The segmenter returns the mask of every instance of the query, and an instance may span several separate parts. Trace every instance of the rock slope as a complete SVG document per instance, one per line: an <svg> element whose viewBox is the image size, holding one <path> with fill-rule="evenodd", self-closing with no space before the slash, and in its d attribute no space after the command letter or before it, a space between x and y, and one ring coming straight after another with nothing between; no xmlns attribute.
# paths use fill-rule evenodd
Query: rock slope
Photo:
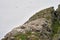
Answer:
<svg viewBox="0 0 60 40"><path fill-rule="evenodd" d="M54 11L54 7L50 7L40 11L35 14L26 22L24 24L20 26L15 28L4 36L5 37L1 39L4 40L60 40L60 5L57 6L59 7L55 10Z"/></svg>

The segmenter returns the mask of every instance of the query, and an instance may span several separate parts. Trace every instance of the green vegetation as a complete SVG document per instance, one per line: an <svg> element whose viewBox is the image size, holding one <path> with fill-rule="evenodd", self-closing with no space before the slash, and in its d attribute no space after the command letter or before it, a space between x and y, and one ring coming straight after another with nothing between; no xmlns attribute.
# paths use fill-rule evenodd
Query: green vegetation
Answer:
<svg viewBox="0 0 60 40"><path fill-rule="evenodd" d="M53 23L52 25L52 29L53 33L52 32L52 37L56 34L57 34L59 27L60 27L59 20L56 19Z"/></svg>
<svg viewBox="0 0 60 40"><path fill-rule="evenodd" d="M15 39L18 40L28 40L28 37L29 35L29 39L34 40L38 40L39 39L39 35L40 33L39 32L35 32L33 33L30 31L24 34L19 34L15 36ZM31 36L34 35L34 37Z"/></svg>
<svg viewBox="0 0 60 40"><path fill-rule="evenodd" d="M60 34L60 28L59 26L58 31L57 33Z"/></svg>
<svg viewBox="0 0 60 40"><path fill-rule="evenodd" d="M18 34L20 35L16 35L15 38L17 40L26 40L27 36L24 34Z"/></svg>

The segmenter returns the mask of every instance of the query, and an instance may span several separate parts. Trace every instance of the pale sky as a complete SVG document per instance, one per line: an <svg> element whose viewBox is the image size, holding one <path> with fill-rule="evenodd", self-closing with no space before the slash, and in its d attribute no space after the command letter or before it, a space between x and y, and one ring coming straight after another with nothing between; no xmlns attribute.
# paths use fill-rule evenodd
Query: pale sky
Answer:
<svg viewBox="0 0 60 40"><path fill-rule="evenodd" d="M58 5L59 3L60 5L60 0L0 0L0 40L1 38L2 37L8 32L15 27L19 25L21 25L25 22L34 14L38 11L49 7L54 6L55 8L56 9Z"/></svg>

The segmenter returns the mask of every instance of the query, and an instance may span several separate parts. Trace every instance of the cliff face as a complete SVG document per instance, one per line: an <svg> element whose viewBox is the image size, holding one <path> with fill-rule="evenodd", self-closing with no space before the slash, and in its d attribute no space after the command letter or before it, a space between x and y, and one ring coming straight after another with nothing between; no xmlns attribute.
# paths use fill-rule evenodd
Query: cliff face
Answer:
<svg viewBox="0 0 60 40"><path fill-rule="evenodd" d="M26 22L21 26L15 28L10 32L6 34L2 40L60 40L60 4L56 10L54 10L54 7L50 7L40 11L35 14Z"/></svg>

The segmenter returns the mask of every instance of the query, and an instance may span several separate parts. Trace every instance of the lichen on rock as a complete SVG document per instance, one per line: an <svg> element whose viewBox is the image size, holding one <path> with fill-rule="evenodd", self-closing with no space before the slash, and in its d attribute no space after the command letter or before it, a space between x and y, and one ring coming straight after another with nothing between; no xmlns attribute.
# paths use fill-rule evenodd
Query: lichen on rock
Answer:
<svg viewBox="0 0 60 40"><path fill-rule="evenodd" d="M10 32L6 34L4 38L1 39L4 40L60 40L60 4L57 9L58 10L54 10L54 7L50 7L40 11L35 14L30 18L29 19L29 20L22 25L13 29L12 28L12 32L11 30Z"/></svg>

